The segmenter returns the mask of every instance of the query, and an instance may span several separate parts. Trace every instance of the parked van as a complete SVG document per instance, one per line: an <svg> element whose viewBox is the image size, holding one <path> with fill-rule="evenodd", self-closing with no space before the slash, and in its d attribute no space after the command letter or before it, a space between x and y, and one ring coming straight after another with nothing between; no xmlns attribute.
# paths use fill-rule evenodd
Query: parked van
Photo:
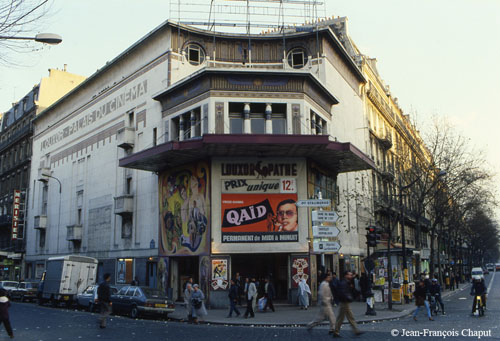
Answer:
<svg viewBox="0 0 500 341"><path fill-rule="evenodd" d="M57 305L62 302L69 306L75 302L78 294L82 293L88 286L96 283L96 278L98 261L94 258L81 256L69 255L68 256L54 257L48 259L45 273L42 277L42 281L39 287L39 304L50 301L53 305Z"/></svg>

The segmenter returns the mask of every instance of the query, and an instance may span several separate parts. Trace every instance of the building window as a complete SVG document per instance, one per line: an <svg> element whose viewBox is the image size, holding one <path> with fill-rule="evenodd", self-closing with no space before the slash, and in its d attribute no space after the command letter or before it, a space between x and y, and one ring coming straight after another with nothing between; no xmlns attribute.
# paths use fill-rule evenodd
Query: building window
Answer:
<svg viewBox="0 0 500 341"><path fill-rule="evenodd" d="M42 200L41 215L47 216L47 209L48 191L48 184L46 183L43 184L42 193Z"/></svg>
<svg viewBox="0 0 500 341"><path fill-rule="evenodd" d="M311 134L316 135L327 135L327 122L322 117L317 114L312 110L310 112L311 130Z"/></svg>
<svg viewBox="0 0 500 341"><path fill-rule="evenodd" d="M286 125L286 114L274 113L272 115L272 133L275 134L286 134L287 130Z"/></svg>
<svg viewBox="0 0 500 341"><path fill-rule="evenodd" d="M256 113L250 115L251 129L251 133L256 134L264 134L265 132L265 121L264 114Z"/></svg>
<svg viewBox="0 0 500 341"><path fill-rule="evenodd" d="M288 54L288 63L292 68L296 68L297 69L302 68L306 65L307 61L308 60L306 51L302 48L293 48Z"/></svg>
<svg viewBox="0 0 500 341"><path fill-rule="evenodd" d="M172 135L172 140L178 140L180 141L192 138L201 136L201 113L200 107L196 108L175 117L171 119L170 123L171 127Z"/></svg>
<svg viewBox="0 0 500 341"><path fill-rule="evenodd" d="M203 50L200 45L194 44L189 44L186 49L186 52L187 58L190 64L195 65L199 65L203 63L205 59L205 54Z"/></svg>

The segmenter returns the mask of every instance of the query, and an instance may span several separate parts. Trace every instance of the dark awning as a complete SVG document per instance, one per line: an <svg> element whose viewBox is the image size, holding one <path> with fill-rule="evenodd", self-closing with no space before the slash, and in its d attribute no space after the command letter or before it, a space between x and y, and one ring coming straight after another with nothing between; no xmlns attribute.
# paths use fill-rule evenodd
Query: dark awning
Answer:
<svg viewBox="0 0 500 341"><path fill-rule="evenodd" d="M212 157L305 157L328 169L337 173L374 169L376 164L371 159L350 143L343 143L330 141L327 135L283 135L227 134L206 134L201 137L180 142L176 141L167 142L125 157L119 160L119 166L129 168L158 172L170 168Z"/></svg>

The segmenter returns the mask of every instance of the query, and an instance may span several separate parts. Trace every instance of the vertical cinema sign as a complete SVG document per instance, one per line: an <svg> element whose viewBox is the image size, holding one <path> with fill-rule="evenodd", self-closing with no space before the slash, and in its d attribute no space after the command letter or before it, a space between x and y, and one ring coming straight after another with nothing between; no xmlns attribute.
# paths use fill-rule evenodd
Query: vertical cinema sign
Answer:
<svg viewBox="0 0 500 341"><path fill-rule="evenodd" d="M21 192L20 190L14 190L13 212L12 221L12 240L16 240L18 237L18 228L20 208Z"/></svg>

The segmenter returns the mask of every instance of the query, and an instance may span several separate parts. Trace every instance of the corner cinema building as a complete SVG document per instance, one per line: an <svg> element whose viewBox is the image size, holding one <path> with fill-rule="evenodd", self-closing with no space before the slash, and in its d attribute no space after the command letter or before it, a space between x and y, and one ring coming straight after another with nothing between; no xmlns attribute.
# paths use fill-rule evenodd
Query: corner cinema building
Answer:
<svg viewBox="0 0 500 341"><path fill-rule="evenodd" d="M249 36L205 31L168 22L172 29L171 42L172 68L191 68L192 72L152 96L161 106L162 141L150 148L132 153L119 160L119 167L155 172L158 176L158 272L175 299L182 298L182 284L191 276L208 295L211 306L227 306L228 281L238 273L243 277L264 278L271 275L280 301L295 302L298 281L305 277L314 291L317 286L317 271L321 257L312 251L312 235L311 208L295 206L296 201L315 197L321 191L323 198L332 199L332 211L338 204L338 176L342 173L371 169L375 164L355 145L364 146L363 135L358 130L363 124L363 106L361 91L365 79L329 26L321 26L318 32L297 31L281 35L265 34ZM248 48L252 50L250 62Z"/></svg>

